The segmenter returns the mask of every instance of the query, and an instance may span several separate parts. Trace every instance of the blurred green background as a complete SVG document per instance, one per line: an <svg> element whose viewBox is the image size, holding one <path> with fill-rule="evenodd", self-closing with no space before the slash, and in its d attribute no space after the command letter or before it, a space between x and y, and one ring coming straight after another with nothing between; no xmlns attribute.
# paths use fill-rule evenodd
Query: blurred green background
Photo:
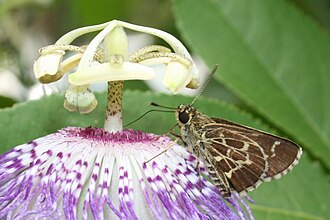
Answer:
<svg viewBox="0 0 330 220"><path fill-rule="evenodd" d="M0 143L2 152L14 146L55 131L66 126L102 126L104 110L104 94L98 94L100 106L91 115L83 116L60 109L64 99L61 94L45 97L37 101L26 101L36 97L32 92L36 87L32 69L33 61L38 58L38 49L53 43L66 32L79 27L101 23L114 19L157 28L168 32L178 37L197 58L201 73L205 75L214 64L219 64L220 68L196 104L199 110L212 116L224 118L284 136L300 144L304 150L304 155L300 163L291 173L280 180L266 184L249 194L257 203L251 206L257 219L330 219L330 64L330 0L275 0L271 1L257 0L246 1L234 0L206 0L202 1L182 0L165 1L157 0L114 0L102 1L74 0L70 1L58 0L0 0ZM166 105L175 106L181 103L189 103L192 99L182 96L171 96L152 91L144 82L138 81L125 82L124 109L124 122L132 121L150 108L148 104L153 101ZM131 126L134 128L157 133L163 133L175 123L173 115L159 114L150 115ZM75 44L85 44L96 34L90 34L76 41ZM156 39L157 44L165 43Z"/></svg>

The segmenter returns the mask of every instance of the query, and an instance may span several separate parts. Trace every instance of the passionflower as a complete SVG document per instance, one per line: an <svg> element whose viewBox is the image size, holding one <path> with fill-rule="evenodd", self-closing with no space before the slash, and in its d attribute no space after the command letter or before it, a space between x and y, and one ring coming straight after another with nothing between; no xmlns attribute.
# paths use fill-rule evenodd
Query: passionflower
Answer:
<svg viewBox="0 0 330 220"><path fill-rule="evenodd" d="M66 73L70 67L78 66L75 72L69 76L70 87L66 93L65 106L70 110L76 109L82 113L90 112L90 106L95 107L95 99L87 84L97 81L105 80L109 82L108 97L104 128L91 128L67 127L48 135L18 146L0 156L0 219L153 219L253 219L250 209L239 195L233 192L230 198L225 199L214 185L209 180L205 167L201 161L200 168L196 169L197 161L196 157L165 135L159 135L123 128L122 123L122 97L123 81L131 79L144 79L152 76L153 72L139 72L138 68L150 68L141 63L168 60L171 70L165 81L176 87L195 83L193 74L185 70L186 78L180 76L180 83L175 84L176 76L171 72L178 63L181 69L193 64L187 58L170 52L165 48L157 46L146 47L131 55L127 55L127 43L122 26L138 29L137 26L117 21L112 22L90 28L72 31L60 39L61 46L53 45L57 52L53 53L51 46L41 51L52 54L46 58L36 61L35 72L40 70L38 66L46 67L35 76L46 79L47 83ZM87 47L74 47L63 44L64 38L73 39L72 33L88 32L94 28L106 27L101 32L103 36L97 35ZM61 61L59 50L66 51L69 47L79 53L72 56L69 61ZM169 43L176 52L183 45L171 37ZM164 33L158 30L143 27L142 30L148 30L157 36ZM93 41L100 43L104 39L103 49L97 49ZM48 72L45 61L49 62L52 72ZM92 65L94 58L98 62ZM177 91L177 87L169 90Z"/></svg>
<svg viewBox="0 0 330 220"><path fill-rule="evenodd" d="M209 182L199 177L196 168L197 159L180 146L175 144L172 148L152 161L144 163L173 143L168 137L131 130L127 130L111 133L99 128L86 128L68 127L57 132L16 147L0 157L0 217L7 216L8 219L150 219L240 219L244 212L237 199L231 201L231 205L223 199L216 188Z"/></svg>

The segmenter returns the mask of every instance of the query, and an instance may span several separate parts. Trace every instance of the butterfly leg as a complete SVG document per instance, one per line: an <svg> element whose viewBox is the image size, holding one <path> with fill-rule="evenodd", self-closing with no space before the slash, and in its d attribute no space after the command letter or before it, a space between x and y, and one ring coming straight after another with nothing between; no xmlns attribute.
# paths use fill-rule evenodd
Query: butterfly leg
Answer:
<svg viewBox="0 0 330 220"><path fill-rule="evenodd" d="M200 151L199 142L197 142L197 144L193 147L193 151L195 155L197 160L196 169L198 173L199 183L198 181L199 187L200 192L202 192L203 184L201 172L200 161Z"/></svg>
<svg viewBox="0 0 330 220"><path fill-rule="evenodd" d="M176 139L180 139L182 142L183 140L181 136L182 135L179 135L173 132L168 132L165 134L163 135L168 135L169 134L176 138Z"/></svg>
<svg viewBox="0 0 330 220"><path fill-rule="evenodd" d="M162 135L163 136L171 135L172 136L176 139L180 139L183 143L185 143L182 138L181 135L174 133L173 130L179 125L177 124L176 124L170 128L167 132Z"/></svg>
<svg viewBox="0 0 330 220"><path fill-rule="evenodd" d="M174 133L173 130L179 125L177 123L175 124L165 133L162 135L166 135L170 134L176 137L181 136L179 135Z"/></svg>
<svg viewBox="0 0 330 220"><path fill-rule="evenodd" d="M199 188L200 192L202 192L203 186L203 182L202 178L200 164L200 160L198 156L197 160L197 164L196 166L198 174L199 180Z"/></svg>

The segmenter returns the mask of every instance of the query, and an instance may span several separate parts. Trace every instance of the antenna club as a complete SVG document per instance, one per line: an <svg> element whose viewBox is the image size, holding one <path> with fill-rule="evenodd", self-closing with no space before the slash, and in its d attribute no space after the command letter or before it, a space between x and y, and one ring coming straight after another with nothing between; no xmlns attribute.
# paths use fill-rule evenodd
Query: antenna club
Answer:
<svg viewBox="0 0 330 220"><path fill-rule="evenodd" d="M209 82L216 72L219 66L218 64L215 64L212 70L205 83L198 94L197 95L193 100L190 105L191 107L195 102L201 95L204 91Z"/></svg>

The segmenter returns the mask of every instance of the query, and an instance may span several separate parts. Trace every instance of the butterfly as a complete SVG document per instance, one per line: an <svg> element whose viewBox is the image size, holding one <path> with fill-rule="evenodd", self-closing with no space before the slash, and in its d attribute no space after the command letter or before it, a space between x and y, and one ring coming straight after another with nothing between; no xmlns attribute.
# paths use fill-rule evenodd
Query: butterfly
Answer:
<svg viewBox="0 0 330 220"><path fill-rule="evenodd" d="M191 148L194 154L205 161L209 175L213 183L220 191L224 197L228 198L234 190L242 195L258 187L262 182L280 178L291 170L298 162L302 154L302 150L298 145L291 141L262 131L219 118L212 118L200 112L191 105L179 105L175 112L177 123L180 129L180 135L182 140L187 147Z"/></svg>

